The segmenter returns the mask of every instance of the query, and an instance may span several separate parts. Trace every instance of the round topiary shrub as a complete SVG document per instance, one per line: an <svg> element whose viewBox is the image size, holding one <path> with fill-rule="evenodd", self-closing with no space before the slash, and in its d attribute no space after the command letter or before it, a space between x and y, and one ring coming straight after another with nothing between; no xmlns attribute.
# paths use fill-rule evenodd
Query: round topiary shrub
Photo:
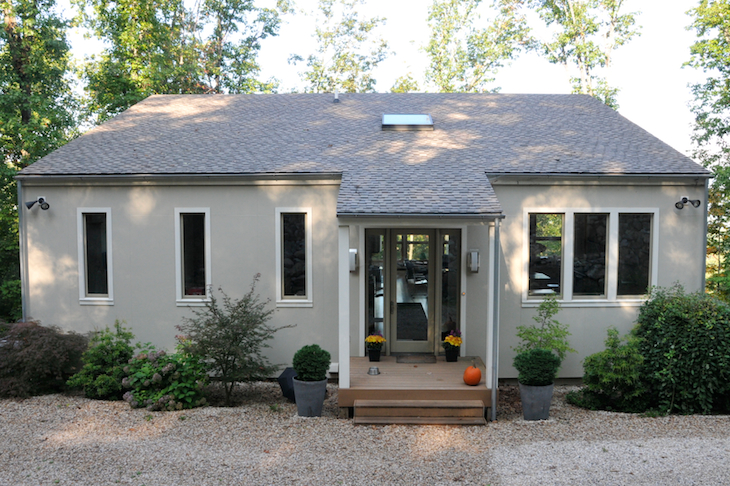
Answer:
<svg viewBox="0 0 730 486"><path fill-rule="evenodd" d="M293 367L297 374L296 379L303 381L321 381L326 379L326 374L330 366L331 360L331 356L329 352L321 348L316 344L313 344L304 346L296 352L293 358Z"/></svg>
<svg viewBox="0 0 730 486"><path fill-rule="evenodd" d="M518 380L521 384L531 386L546 386L554 383L557 372L561 364L561 359L550 350L537 348L522 352L516 355L514 359L514 366L519 373Z"/></svg>

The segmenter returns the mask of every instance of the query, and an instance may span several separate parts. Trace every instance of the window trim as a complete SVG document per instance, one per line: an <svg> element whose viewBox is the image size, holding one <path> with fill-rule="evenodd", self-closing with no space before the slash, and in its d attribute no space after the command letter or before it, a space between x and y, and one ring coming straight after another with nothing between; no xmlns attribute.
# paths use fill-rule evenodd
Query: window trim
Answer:
<svg viewBox="0 0 730 486"><path fill-rule="evenodd" d="M176 293L176 306L203 306L210 301L210 290L212 286L211 251L211 232L210 211L209 207L176 208L174 209L175 247L175 261L176 279L175 283ZM205 218L204 228L205 260L206 269L205 274L205 285L206 293L204 297L186 296L183 293L184 284L183 279L182 258L183 254L182 241L182 233L181 218L182 214L197 214L204 214Z"/></svg>
<svg viewBox="0 0 730 486"><path fill-rule="evenodd" d="M312 274L312 207L276 207L275 212L276 270L276 307L313 307L313 301L312 294L313 290L312 283L313 279ZM282 276L283 266L282 258L283 246L282 223L282 215L287 213L299 213L305 215L305 243L306 247L305 254L306 261L305 265L306 279L305 297L283 296L283 280Z"/></svg>
<svg viewBox="0 0 730 486"><path fill-rule="evenodd" d="M79 207L77 210L77 235L78 257L79 291L79 303L82 305L114 305L113 273L112 228L112 222L111 207L106 207L102 208L96 207ZM106 217L107 272L107 282L108 292L106 296L89 296L86 292L86 262L85 227L84 214L104 213Z"/></svg>
<svg viewBox="0 0 730 486"><path fill-rule="evenodd" d="M542 299L538 296L528 296L529 282L529 215L534 213L563 214L563 231L562 294L558 301L565 307L607 307L638 306L644 302L646 296L617 296L619 245L618 237L619 227L619 214L648 214L652 215L649 281L649 287L657 285L658 277L659 220L660 212L659 208L636 207L594 207L589 208L569 207L523 207L522 307L537 307ZM574 217L575 213L605 213L609 215L608 219L606 296L598 298L592 297L573 297L574 228Z"/></svg>

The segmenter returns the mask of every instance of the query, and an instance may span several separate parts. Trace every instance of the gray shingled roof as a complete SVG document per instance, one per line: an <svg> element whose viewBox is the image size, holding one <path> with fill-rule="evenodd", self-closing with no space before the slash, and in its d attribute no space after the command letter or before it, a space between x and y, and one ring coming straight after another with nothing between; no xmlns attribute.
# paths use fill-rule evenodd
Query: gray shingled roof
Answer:
<svg viewBox="0 0 730 486"><path fill-rule="evenodd" d="M338 214L488 214L502 211L486 174L666 175L670 174L708 175L705 169L591 97L580 95L440 94L341 94L336 104L331 94L283 94L275 95L154 95L21 171L20 177L72 175L128 175L322 173L342 173ZM382 113L430 113L434 118L434 131L390 132L380 130Z"/></svg>

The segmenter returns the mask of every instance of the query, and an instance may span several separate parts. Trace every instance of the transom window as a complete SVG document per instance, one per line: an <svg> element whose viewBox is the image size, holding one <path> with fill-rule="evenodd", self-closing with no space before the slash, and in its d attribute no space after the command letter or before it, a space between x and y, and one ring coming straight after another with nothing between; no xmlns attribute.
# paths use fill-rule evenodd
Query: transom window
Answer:
<svg viewBox="0 0 730 486"><path fill-rule="evenodd" d="M565 302L594 302L620 300L640 300L656 282L656 253L657 240L654 226L658 217L658 209L638 209L634 213L618 209L594 210L563 209L559 210L525 210L526 263L526 283L523 298L527 300L546 295L557 295Z"/></svg>

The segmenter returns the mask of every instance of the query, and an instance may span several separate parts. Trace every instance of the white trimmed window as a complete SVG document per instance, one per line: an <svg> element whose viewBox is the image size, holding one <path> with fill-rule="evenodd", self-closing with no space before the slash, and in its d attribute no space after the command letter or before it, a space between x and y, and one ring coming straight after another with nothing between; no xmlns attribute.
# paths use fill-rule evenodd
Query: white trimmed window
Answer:
<svg viewBox="0 0 730 486"><path fill-rule="evenodd" d="M649 288L657 283L658 237L657 229L659 210L655 208L619 209L612 208L602 209L526 209L524 213L524 265L525 279L522 302L528 303L532 300L547 295L558 295L563 303L578 306L589 304L603 305L610 303L641 302Z"/></svg>
<svg viewBox="0 0 730 486"><path fill-rule="evenodd" d="M175 223L176 283L176 299L178 305L202 305L209 300L211 281L210 208L175 208Z"/></svg>
<svg viewBox="0 0 730 486"><path fill-rule="evenodd" d="M277 277L277 306L284 307L312 307L312 253L311 208L276 208L276 227L275 234L277 245L276 273Z"/></svg>
<svg viewBox="0 0 730 486"><path fill-rule="evenodd" d="M77 231L79 278L79 300L82 305L114 305L114 299L113 295L112 240L111 208L77 208Z"/></svg>

